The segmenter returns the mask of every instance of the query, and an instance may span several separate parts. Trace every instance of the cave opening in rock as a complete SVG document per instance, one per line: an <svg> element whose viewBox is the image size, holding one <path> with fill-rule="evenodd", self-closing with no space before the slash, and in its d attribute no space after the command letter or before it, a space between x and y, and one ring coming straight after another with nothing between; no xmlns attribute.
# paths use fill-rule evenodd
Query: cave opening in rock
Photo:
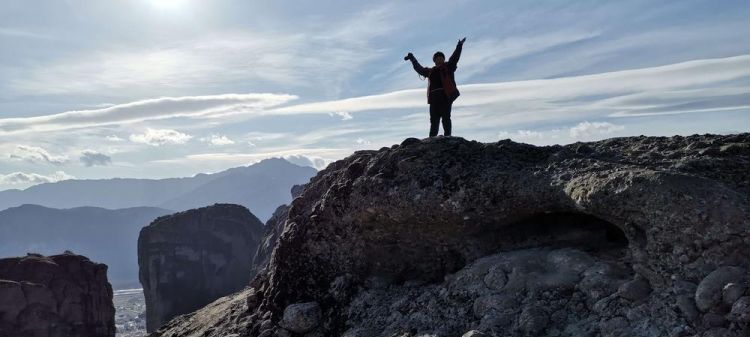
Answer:
<svg viewBox="0 0 750 337"><path fill-rule="evenodd" d="M501 227L484 240L491 240L493 246L498 247L503 251L526 248L547 246L554 247L572 247L588 251L599 251L622 250L628 246L628 240L624 232L614 224L594 216L582 213L568 212L553 212L549 213L538 213L522 219L509 225Z"/></svg>
<svg viewBox="0 0 750 337"><path fill-rule="evenodd" d="M361 235L370 239L363 243L362 252L366 255L360 260L369 262L363 264L363 273L399 282L412 279L431 280L440 280L445 274L455 272L477 258L501 252L531 248L573 248L603 256L620 256L626 253L629 242L624 232L614 224L597 217L583 213L567 212L550 212L533 214L511 223L500 225L487 222L470 232L450 221L431 223L428 232L423 226L405 226L402 222L382 223L377 226L362 226L367 233ZM389 225L394 226L389 230L384 229Z"/></svg>

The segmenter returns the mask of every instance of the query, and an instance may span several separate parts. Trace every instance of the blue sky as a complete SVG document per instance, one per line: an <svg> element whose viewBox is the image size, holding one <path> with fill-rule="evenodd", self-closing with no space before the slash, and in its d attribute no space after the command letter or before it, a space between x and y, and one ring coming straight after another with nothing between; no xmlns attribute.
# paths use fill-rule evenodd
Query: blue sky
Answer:
<svg viewBox="0 0 750 337"><path fill-rule="evenodd" d="M462 94L453 108L454 135L486 142L507 138L539 145L601 139L615 136L750 132L750 4L746 1L415 1L410 2L169 0L89 1L25 1L0 2L0 189L28 187L33 184L70 178L149 177L187 176L248 164L269 157L282 157L319 168L358 149L387 147L408 137L425 137L429 127L424 85L402 56L411 51L426 66L437 49L450 54L460 36L468 37L456 76Z"/></svg>

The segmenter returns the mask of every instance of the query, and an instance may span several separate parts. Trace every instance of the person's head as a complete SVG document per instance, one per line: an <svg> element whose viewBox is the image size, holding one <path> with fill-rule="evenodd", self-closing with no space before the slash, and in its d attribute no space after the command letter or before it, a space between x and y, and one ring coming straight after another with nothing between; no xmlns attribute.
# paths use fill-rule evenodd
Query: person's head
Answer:
<svg viewBox="0 0 750 337"><path fill-rule="evenodd" d="M433 60L435 64L435 65L439 66L443 64L445 61L445 56L442 52L438 51L433 56Z"/></svg>

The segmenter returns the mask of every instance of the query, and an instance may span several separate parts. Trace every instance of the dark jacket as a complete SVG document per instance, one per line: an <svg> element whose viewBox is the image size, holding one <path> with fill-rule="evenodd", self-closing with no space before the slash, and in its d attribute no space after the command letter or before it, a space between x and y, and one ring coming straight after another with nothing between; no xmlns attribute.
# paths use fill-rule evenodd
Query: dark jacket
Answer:
<svg viewBox="0 0 750 337"><path fill-rule="evenodd" d="M428 104L431 104L430 94L434 87L440 88L442 85L443 92L450 98L451 102L455 100L460 95L455 82L454 74L457 68L457 64L462 50L462 45L460 42L450 57L442 66L428 67L422 67L414 56L410 59L412 63L414 70L420 75L428 78L428 85L427 92ZM433 84L432 78L436 78L436 77L441 79L441 83L439 85ZM436 71L439 76L434 76Z"/></svg>

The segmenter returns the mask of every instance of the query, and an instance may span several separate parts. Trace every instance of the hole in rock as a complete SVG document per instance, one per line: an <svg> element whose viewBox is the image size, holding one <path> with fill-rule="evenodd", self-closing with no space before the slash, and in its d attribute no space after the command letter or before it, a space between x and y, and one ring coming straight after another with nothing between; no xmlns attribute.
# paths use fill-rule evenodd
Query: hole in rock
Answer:
<svg viewBox="0 0 750 337"><path fill-rule="evenodd" d="M600 251L620 250L628 247L628 240L624 232L613 224L597 217L581 213L559 212L539 213L493 231L491 236L482 240L493 245L503 251L525 248L546 246L559 247L572 247L591 252Z"/></svg>
<svg viewBox="0 0 750 337"><path fill-rule="evenodd" d="M368 238L362 244L361 250L363 254L360 260L364 269L363 274L381 277L397 283L415 279L434 281L440 280L446 274L455 272L477 258L499 252L538 247L571 247L599 255L609 255L620 256L626 252L628 240L623 231L613 224L591 215L568 212L534 214L508 225L486 224L470 232L450 221L414 226L402 223L381 223L379 227L364 227L363 237Z"/></svg>

